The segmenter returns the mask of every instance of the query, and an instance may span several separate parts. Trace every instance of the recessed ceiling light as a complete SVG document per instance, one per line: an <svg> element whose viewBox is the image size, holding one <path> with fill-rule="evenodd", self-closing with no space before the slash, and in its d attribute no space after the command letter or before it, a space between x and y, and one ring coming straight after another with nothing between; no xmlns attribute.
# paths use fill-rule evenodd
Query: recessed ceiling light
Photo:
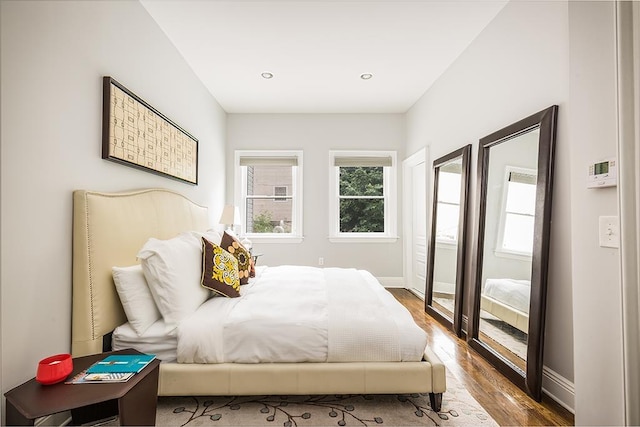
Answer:
<svg viewBox="0 0 640 427"><path fill-rule="evenodd" d="M274 77L273 73L268 72L264 72L260 75L265 79L270 79Z"/></svg>
<svg viewBox="0 0 640 427"><path fill-rule="evenodd" d="M361 79L366 80L371 79L373 76L373 74L369 73L364 73L360 75L360 77Z"/></svg>

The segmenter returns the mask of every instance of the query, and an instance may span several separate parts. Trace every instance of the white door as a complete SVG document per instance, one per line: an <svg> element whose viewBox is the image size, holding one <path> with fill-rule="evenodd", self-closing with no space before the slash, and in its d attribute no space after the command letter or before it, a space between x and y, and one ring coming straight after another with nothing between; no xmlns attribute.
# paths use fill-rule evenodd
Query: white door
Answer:
<svg viewBox="0 0 640 427"><path fill-rule="evenodd" d="M405 277L406 287L420 297L424 298L426 282L427 238L427 213L426 209L427 185L426 150L422 149L407 159L403 163L404 191L403 190L404 231L405 247L404 251L405 257Z"/></svg>

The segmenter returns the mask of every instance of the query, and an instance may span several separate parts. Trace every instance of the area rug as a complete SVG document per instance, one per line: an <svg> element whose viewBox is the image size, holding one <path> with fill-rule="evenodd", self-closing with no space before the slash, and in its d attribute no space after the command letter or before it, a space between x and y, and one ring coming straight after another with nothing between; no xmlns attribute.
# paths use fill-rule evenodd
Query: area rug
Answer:
<svg viewBox="0 0 640 427"><path fill-rule="evenodd" d="M156 425L161 426L241 426L245 427L279 425L286 427L301 426L483 426L497 426L497 424L458 381L452 374L447 373L447 391L443 396L442 408L440 412L433 411L430 406L428 394L368 395L277 396L193 397L159 397Z"/></svg>

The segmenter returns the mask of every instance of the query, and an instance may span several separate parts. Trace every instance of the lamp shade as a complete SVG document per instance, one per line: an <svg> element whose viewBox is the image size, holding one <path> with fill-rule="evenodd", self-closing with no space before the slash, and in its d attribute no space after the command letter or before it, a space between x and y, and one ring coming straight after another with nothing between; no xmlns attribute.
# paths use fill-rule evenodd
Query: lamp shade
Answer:
<svg viewBox="0 0 640 427"><path fill-rule="evenodd" d="M240 224L240 219L239 208L232 205L225 205L219 223L227 225L236 225Z"/></svg>

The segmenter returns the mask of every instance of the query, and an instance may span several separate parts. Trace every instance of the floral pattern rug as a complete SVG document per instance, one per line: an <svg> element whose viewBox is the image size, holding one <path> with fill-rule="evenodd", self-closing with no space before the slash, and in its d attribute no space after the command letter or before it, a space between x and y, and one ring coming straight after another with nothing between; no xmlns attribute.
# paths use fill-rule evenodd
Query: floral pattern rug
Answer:
<svg viewBox="0 0 640 427"><path fill-rule="evenodd" d="M458 381L448 372L447 379L447 391L443 396L443 404L440 412L433 411L430 406L428 394L368 395L272 396L260 396L172 397L159 397L156 426L265 426L269 425L289 427L298 426L483 426L497 426L497 424Z"/></svg>

